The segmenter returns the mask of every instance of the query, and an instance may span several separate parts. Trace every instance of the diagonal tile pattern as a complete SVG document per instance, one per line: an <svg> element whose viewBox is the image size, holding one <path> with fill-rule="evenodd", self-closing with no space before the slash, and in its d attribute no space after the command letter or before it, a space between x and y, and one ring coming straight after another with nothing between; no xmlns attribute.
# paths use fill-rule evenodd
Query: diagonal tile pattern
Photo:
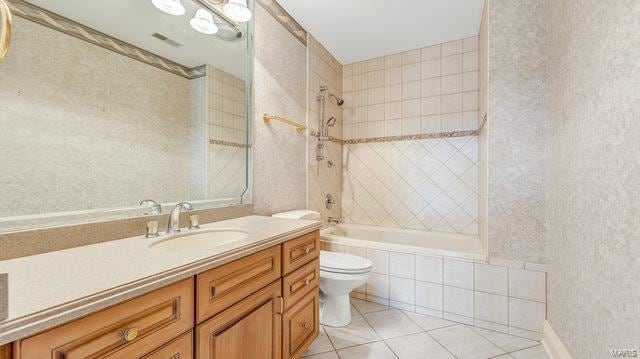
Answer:
<svg viewBox="0 0 640 359"><path fill-rule="evenodd" d="M457 137L375 143L350 144L343 147L343 185L342 196L344 221L350 223L390 226L414 229L474 234L478 234L478 160L477 151L478 143L476 137Z"/></svg>
<svg viewBox="0 0 640 359"><path fill-rule="evenodd" d="M476 327L461 324L425 315L396 309L382 305L356 299L352 299L352 322L349 326L342 328L322 327L320 335L303 357L309 359L419 359L423 358L434 359L466 358L487 359L491 358L542 359L549 359L539 342Z"/></svg>

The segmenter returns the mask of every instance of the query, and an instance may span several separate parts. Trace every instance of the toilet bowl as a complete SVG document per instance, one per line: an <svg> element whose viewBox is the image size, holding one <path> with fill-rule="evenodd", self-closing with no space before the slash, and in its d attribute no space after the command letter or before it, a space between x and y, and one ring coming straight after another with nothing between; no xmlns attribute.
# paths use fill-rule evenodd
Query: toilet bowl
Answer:
<svg viewBox="0 0 640 359"><path fill-rule="evenodd" d="M351 321L351 308L349 295L352 290L367 282L371 271L372 262L365 258L343 253L322 251L320 253L320 289L321 293L320 314L320 320L321 324L334 327L339 327L348 325Z"/></svg>
<svg viewBox="0 0 640 359"><path fill-rule="evenodd" d="M328 326L339 327L348 325L351 321L350 291L366 283L369 278L372 262L365 258L349 254L334 252L320 251L320 323ZM292 211L274 214L273 217L297 219L317 220L321 219L318 212L303 210Z"/></svg>

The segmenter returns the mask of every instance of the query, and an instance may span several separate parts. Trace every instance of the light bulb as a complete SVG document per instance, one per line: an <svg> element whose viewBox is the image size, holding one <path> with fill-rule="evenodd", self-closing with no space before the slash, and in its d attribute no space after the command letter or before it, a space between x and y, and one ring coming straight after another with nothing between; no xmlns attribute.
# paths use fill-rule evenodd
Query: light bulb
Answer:
<svg viewBox="0 0 640 359"><path fill-rule="evenodd" d="M155 7L164 12L171 15L182 15L185 13L185 9L180 0L152 0L152 3Z"/></svg>
<svg viewBox="0 0 640 359"><path fill-rule="evenodd" d="M246 22L250 20L252 16L251 11L248 9L246 0L229 0L228 3L223 6L223 10L226 15L231 19L235 21L242 22Z"/></svg>
<svg viewBox="0 0 640 359"><path fill-rule="evenodd" d="M202 9L198 9L195 14L194 18L190 19L190 24L192 28L199 32L206 34L214 34L218 31L218 27L214 23L213 15L209 11Z"/></svg>

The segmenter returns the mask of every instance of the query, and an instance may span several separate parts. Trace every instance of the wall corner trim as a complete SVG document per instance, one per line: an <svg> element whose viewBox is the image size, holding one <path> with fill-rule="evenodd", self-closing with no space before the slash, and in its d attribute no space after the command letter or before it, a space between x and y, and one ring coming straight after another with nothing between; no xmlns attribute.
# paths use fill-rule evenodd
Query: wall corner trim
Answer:
<svg viewBox="0 0 640 359"><path fill-rule="evenodd" d="M572 359L572 358L568 351L559 338L551 326L549 322L545 320L543 324L542 340L542 344L546 352L550 359Z"/></svg>

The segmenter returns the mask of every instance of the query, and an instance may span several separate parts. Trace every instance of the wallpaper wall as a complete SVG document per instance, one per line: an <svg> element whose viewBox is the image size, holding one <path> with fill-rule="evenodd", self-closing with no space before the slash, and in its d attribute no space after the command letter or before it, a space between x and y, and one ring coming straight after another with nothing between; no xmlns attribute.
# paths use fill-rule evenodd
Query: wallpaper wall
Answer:
<svg viewBox="0 0 640 359"><path fill-rule="evenodd" d="M547 210L546 222L547 266L549 274L548 321L574 358L609 358L613 349L639 350L640 286L638 286L640 239L640 147L637 142L640 137L640 61L640 2L633 0L623 0L612 2L559 0L549 2L547 43L548 49L549 112L545 140L546 179L545 183Z"/></svg>
<svg viewBox="0 0 640 359"><path fill-rule="evenodd" d="M488 45L488 106L489 110L487 134L488 168L488 221L489 255L494 258L511 259L540 263L544 263L544 190L543 185L544 173L544 120L547 115L546 101L547 91L546 84L547 76L545 67L546 51L545 42L546 26L545 22L546 2L521 0L489 0L488 5L489 12Z"/></svg>
<svg viewBox="0 0 640 359"><path fill-rule="evenodd" d="M295 37L257 2L254 9L254 51L253 134L252 160L253 202L257 214L270 215L277 212L307 208L307 137L303 134L298 134L293 127L274 121L268 124L263 123L262 118L263 113L274 114L306 125L307 99L307 47Z"/></svg>

